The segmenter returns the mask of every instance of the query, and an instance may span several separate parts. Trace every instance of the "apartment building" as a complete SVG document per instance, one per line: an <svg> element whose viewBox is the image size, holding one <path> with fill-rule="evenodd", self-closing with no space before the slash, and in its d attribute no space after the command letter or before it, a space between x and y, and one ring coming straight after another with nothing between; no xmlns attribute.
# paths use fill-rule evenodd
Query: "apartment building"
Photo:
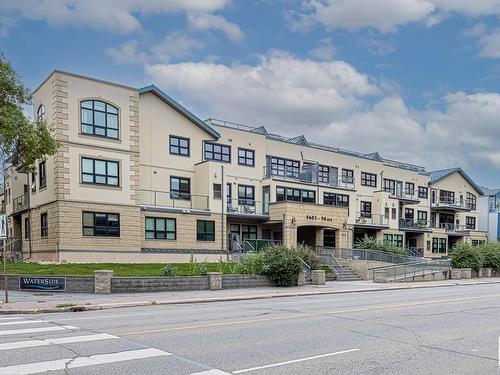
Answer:
<svg viewBox="0 0 500 375"><path fill-rule="evenodd" d="M456 242L477 243L486 239L486 233L478 230L476 200L482 191L460 168L429 173L423 167L382 158L378 153L365 154L309 142L304 135L289 138L274 134L264 127L252 127L214 119L203 121L154 85L139 89L55 70L34 92L35 115L53 124L56 137L62 144L57 154L39 162L34 173L25 173L12 167L7 168L5 198L11 240L20 240L24 259L76 262L166 262L185 261L193 253L199 259L213 260L230 258L232 252L247 246L256 246L255 240L272 241L292 246L298 243L329 247L353 247L365 235L417 251L427 257L445 257Z"/></svg>
<svg viewBox="0 0 500 375"><path fill-rule="evenodd" d="M487 232L488 242L496 243L500 241L500 189L492 189L482 188L484 194L479 199L478 209L480 213L479 218L479 229L483 231Z"/></svg>

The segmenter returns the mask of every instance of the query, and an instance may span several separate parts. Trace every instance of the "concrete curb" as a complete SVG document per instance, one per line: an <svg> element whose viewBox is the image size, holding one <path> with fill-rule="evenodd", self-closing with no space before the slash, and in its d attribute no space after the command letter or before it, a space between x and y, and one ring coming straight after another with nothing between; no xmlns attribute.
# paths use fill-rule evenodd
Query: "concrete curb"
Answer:
<svg viewBox="0 0 500 375"><path fill-rule="evenodd" d="M58 308L15 309L5 310L0 310L0 315L17 314L32 314L49 313L70 312L93 311L119 308L161 305L189 304L198 303L224 302L263 299L282 298L304 296L339 294L362 293L386 291L416 289L436 288L441 287L468 286L495 284L500 283L500 280L497 281L489 281L453 282L429 285L410 285L397 287L381 288L351 289L340 290L296 292L273 294L247 295L224 297L208 297L179 300L172 300L134 301L96 304L92 305L80 305L76 304L70 307Z"/></svg>

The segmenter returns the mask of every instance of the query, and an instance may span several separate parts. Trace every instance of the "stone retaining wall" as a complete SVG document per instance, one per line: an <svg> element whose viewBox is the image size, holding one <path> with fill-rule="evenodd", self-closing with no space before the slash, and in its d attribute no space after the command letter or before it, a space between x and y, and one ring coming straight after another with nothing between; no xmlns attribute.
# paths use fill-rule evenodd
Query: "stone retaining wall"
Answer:
<svg viewBox="0 0 500 375"><path fill-rule="evenodd" d="M111 281L111 293L146 292L176 291L189 290L204 290L209 288L208 279L206 276L180 276L176 277L113 277Z"/></svg>
<svg viewBox="0 0 500 375"><path fill-rule="evenodd" d="M271 282L266 276L258 275L222 275L222 288L225 289L243 288L264 287L270 287L274 285Z"/></svg>

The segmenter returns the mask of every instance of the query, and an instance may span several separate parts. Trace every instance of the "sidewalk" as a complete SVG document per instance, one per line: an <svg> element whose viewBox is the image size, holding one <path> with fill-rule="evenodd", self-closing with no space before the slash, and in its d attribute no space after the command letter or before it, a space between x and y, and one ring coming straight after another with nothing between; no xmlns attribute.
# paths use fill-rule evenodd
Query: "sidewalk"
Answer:
<svg viewBox="0 0 500 375"><path fill-rule="evenodd" d="M74 293L54 293L9 291L9 304L0 304L0 314L30 314L75 311L85 311L127 307L155 305L229 301L315 295L345 293L366 292L437 287L445 287L467 285L493 284L500 283L500 278L483 278L479 279L459 280L450 280L430 282L396 283L381 284L370 281L330 282L323 286L308 285L303 287L293 287L285 288L271 287L263 288L189 291L146 293L114 294L106 295Z"/></svg>

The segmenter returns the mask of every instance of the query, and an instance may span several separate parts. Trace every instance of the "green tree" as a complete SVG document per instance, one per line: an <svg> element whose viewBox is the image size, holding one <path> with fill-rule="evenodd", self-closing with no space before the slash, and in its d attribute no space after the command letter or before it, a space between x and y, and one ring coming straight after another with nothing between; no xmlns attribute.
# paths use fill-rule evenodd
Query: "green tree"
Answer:
<svg viewBox="0 0 500 375"><path fill-rule="evenodd" d="M58 144L52 133L51 127L46 121L37 119L30 121L23 112L24 108L32 104L32 99L30 91L24 85L17 74L6 59L3 53L0 53L0 151L3 158L11 158L12 162L17 166L21 166L26 170L33 170L35 161L54 154L57 150Z"/></svg>

